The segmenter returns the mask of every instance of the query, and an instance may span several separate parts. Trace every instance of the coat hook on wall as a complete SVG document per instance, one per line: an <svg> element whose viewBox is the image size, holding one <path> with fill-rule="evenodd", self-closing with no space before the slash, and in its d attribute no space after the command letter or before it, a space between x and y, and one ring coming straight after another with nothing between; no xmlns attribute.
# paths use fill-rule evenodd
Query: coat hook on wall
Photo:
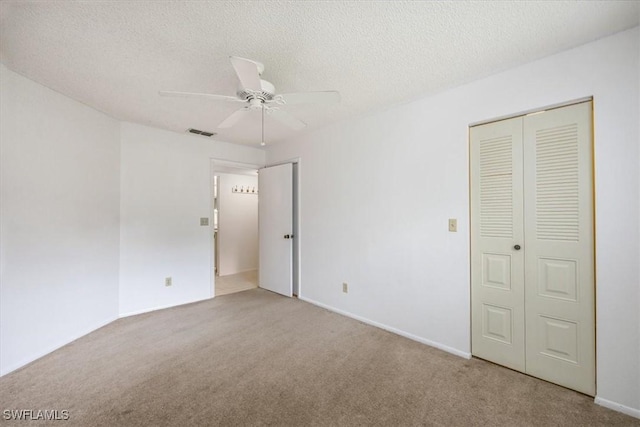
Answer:
<svg viewBox="0 0 640 427"><path fill-rule="evenodd" d="M239 186L235 185L237 186L232 187L232 193L249 194L253 194L257 195L258 194L258 190L254 187L244 186Z"/></svg>

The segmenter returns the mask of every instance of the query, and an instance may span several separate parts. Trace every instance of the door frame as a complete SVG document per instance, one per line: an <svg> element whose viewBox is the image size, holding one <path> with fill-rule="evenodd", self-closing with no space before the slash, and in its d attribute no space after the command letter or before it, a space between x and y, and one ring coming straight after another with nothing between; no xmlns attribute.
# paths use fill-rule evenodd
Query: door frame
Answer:
<svg viewBox="0 0 640 427"><path fill-rule="evenodd" d="M233 173L233 169L242 170L257 170L262 168L265 166L261 164L246 163L224 160L226 159L210 158L209 195L209 220L210 228L209 239L210 281L210 297L215 299L215 262L214 257L218 255L215 253L214 226L214 199L213 195L214 187L214 175L221 173Z"/></svg>
<svg viewBox="0 0 640 427"><path fill-rule="evenodd" d="M293 242L292 259L292 275L294 294L298 299L302 297L301 263L302 245L302 227L300 214L302 205L300 196L301 190L302 160L300 156L266 164L260 168L271 167L289 163L293 165L293 230L292 232L294 236ZM297 295L295 292L297 287Z"/></svg>
<svg viewBox="0 0 640 427"><path fill-rule="evenodd" d="M597 239L596 226L597 222L596 201L596 171L595 134L594 130L595 126L595 101L592 95L572 100L541 107L534 108L517 113L479 121L468 124L467 129L467 149L468 197L468 215L469 271L469 352L473 359L472 334L472 306L473 302L472 297L472 234L471 230L472 216L471 198L472 186L472 178L471 169L472 165L471 152L471 128L474 127L523 116L532 115L555 109L588 102L592 102L591 119L592 134L591 143L591 166L592 206L591 206L593 218L592 230L593 234L594 304L594 345L595 375L595 390L594 395L597 399L598 381L598 356L597 352L598 334L598 324L597 307L598 303L597 282Z"/></svg>

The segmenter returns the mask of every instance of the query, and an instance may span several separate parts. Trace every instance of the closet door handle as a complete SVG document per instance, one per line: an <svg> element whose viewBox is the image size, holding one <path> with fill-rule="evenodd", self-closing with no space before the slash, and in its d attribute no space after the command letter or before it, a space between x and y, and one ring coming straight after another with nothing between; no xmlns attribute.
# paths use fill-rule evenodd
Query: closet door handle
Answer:
<svg viewBox="0 0 640 427"><path fill-rule="evenodd" d="M514 247L515 250L520 250L521 248L521 246L516 244Z"/></svg>
<svg viewBox="0 0 640 427"><path fill-rule="evenodd" d="M290 239L291 236L289 234L285 234L287 235L284 235L284 239Z"/></svg>

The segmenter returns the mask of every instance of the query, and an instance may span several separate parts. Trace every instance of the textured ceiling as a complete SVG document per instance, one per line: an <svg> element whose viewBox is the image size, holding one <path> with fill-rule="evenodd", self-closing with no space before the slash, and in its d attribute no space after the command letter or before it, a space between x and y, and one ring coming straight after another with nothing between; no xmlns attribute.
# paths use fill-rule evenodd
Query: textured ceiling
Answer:
<svg viewBox="0 0 640 427"><path fill-rule="evenodd" d="M9 69L119 119L182 132L189 127L218 132L216 139L256 145L260 139L259 112L229 130L215 127L239 106L200 99L159 98L158 90L201 92L234 95L238 81L227 58L232 54L265 63L263 78L273 83L279 93L321 90L340 90L342 103L329 106L288 106L288 111L308 124L307 130L414 99L635 26L640 14L639 1L441 2L359 2L281 1L259 2L221 1L100 1L82 2L60 1L3 1L0 5L0 59ZM266 140L274 142L295 134L274 120L266 121Z"/></svg>

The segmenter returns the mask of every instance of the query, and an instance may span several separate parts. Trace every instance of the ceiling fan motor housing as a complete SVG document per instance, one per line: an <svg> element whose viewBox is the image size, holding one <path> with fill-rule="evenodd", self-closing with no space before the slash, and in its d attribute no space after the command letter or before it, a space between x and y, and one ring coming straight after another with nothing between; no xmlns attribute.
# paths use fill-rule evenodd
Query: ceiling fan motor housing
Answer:
<svg viewBox="0 0 640 427"><path fill-rule="evenodd" d="M269 101L273 99L275 94L275 88L273 84L265 80L260 79L261 87L262 91L255 91L238 86L237 95L240 99L249 101L253 99L259 100L260 102Z"/></svg>

